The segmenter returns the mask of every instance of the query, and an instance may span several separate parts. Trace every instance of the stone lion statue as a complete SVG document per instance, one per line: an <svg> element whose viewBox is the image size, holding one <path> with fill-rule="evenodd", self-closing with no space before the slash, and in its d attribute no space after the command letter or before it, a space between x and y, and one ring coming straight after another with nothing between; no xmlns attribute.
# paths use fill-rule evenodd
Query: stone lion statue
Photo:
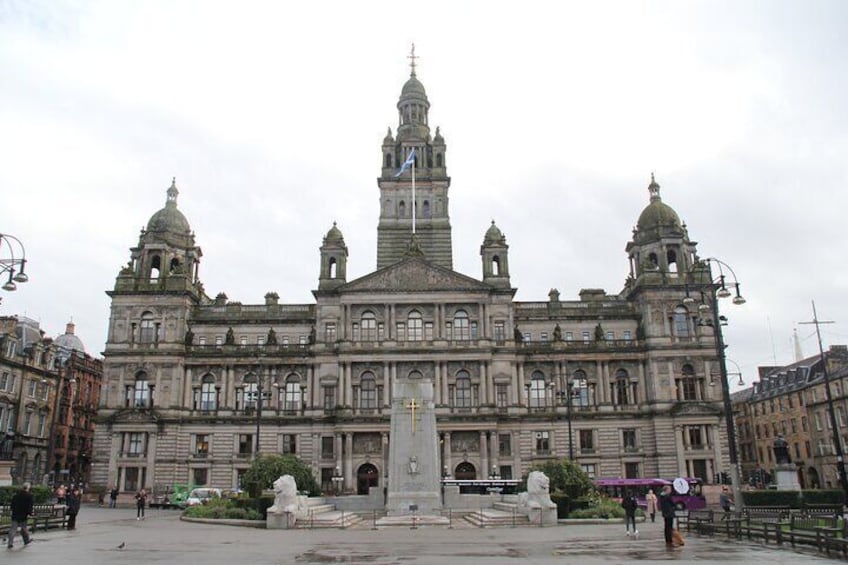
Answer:
<svg viewBox="0 0 848 565"><path fill-rule="evenodd" d="M269 508L267 512L276 513L296 513L299 508L300 504L299 498L297 492L297 486L294 478L290 475L283 475L274 481L273 486L275 497L274 505Z"/></svg>
<svg viewBox="0 0 848 565"><path fill-rule="evenodd" d="M551 501L549 492L550 484L549 478L542 471L533 471L529 473L527 481L527 491L519 494L518 501L518 507L523 510L555 507L555 504Z"/></svg>

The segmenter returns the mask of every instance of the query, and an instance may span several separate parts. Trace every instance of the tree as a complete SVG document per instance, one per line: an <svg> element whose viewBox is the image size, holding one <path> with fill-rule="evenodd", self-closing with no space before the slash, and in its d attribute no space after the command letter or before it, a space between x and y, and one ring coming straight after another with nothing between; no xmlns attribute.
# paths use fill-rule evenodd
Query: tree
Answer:
<svg viewBox="0 0 848 565"><path fill-rule="evenodd" d="M283 475L290 475L295 479L299 492L306 492L310 495L316 496L321 493L320 488L313 475L310 467L293 455L259 455L244 474L244 481L253 496L257 496L264 489L271 488L275 480Z"/></svg>
<svg viewBox="0 0 848 565"><path fill-rule="evenodd" d="M570 460L566 459L556 461L549 461L542 464L538 464L534 466L534 470L539 470L546 474L550 481L550 489L551 493L562 493L572 500L583 497L594 491L594 484L590 478L577 464Z"/></svg>

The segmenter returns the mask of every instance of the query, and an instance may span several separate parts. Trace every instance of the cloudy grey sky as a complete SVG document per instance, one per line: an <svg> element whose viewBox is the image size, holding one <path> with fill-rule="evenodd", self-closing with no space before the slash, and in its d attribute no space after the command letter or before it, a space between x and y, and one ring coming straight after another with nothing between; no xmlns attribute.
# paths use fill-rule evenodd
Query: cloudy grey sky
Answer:
<svg viewBox="0 0 848 565"><path fill-rule="evenodd" d="M200 275L210 296L222 291L241 303L262 303L265 292L277 291L285 303L311 302L317 283L321 238L336 220L350 249L349 279L375 269L380 145L388 126L396 127L396 101L409 72L406 56L413 41L419 58L418 73L431 101L431 126L439 125L448 145L455 270L480 277L479 245L492 218L509 242L512 281L520 301L546 300L550 287L559 288L563 299L576 299L581 287L620 292L629 267L624 248L647 198L650 173L655 170L663 198L686 223L702 257L716 256L735 268L748 304L726 305L728 353L750 381L758 365L793 362L792 331L797 328L805 356L817 352L813 326L795 325L812 317L811 300L816 300L820 318L838 322L822 327L825 344L848 343L848 279L843 222L846 209L848 6L845 2L427 2L249 2L0 0L0 229L25 241L31 281L14 293L2 292L1 315L22 314L38 320L49 335L59 335L71 317L89 352L102 352L109 313L108 290L150 216L163 206L172 175L177 177L180 204L204 251Z"/></svg>

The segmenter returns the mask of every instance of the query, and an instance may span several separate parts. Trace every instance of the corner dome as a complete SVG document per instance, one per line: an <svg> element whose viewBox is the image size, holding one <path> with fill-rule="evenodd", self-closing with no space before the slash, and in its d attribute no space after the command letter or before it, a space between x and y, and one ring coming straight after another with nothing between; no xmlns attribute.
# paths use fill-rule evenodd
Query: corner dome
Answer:
<svg viewBox="0 0 848 565"><path fill-rule="evenodd" d="M499 228L498 228L495 223L492 219L491 225L488 229L485 235L484 240L484 245L495 243L503 243L504 238L503 234Z"/></svg>
<svg viewBox="0 0 848 565"><path fill-rule="evenodd" d="M190 226L186 218L177 208L177 201L178 192L174 178L167 192L167 199L165 207L156 212L150 219L147 225L147 231L158 232L167 232L176 233L182 235L191 232Z"/></svg>
<svg viewBox="0 0 848 565"><path fill-rule="evenodd" d="M79 337L74 334L75 325L71 322L69 322L66 327L66 333L56 337L53 343L61 350L63 354L69 355L73 351L77 351L81 353L85 353L85 349L83 344Z"/></svg>
<svg viewBox="0 0 848 565"><path fill-rule="evenodd" d="M336 222L334 222L333 225L327 233L325 237L325 242L336 241L343 241L343 236L342 232L338 228Z"/></svg>
<svg viewBox="0 0 848 565"><path fill-rule="evenodd" d="M426 92L423 85L413 73L404 85L402 89L401 96L402 98L411 97L420 97L426 100Z"/></svg>

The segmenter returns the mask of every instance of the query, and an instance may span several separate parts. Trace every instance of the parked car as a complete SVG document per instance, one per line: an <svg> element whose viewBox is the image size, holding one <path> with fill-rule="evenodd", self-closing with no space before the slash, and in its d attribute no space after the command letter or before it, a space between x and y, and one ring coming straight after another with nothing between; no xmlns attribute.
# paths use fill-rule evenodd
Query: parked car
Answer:
<svg viewBox="0 0 848 565"><path fill-rule="evenodd" d="M213 499L218 499L222 497L222 489L207 487L199 487L192 490L185 501L184 507L188 507L207 503Z"/></svg>

